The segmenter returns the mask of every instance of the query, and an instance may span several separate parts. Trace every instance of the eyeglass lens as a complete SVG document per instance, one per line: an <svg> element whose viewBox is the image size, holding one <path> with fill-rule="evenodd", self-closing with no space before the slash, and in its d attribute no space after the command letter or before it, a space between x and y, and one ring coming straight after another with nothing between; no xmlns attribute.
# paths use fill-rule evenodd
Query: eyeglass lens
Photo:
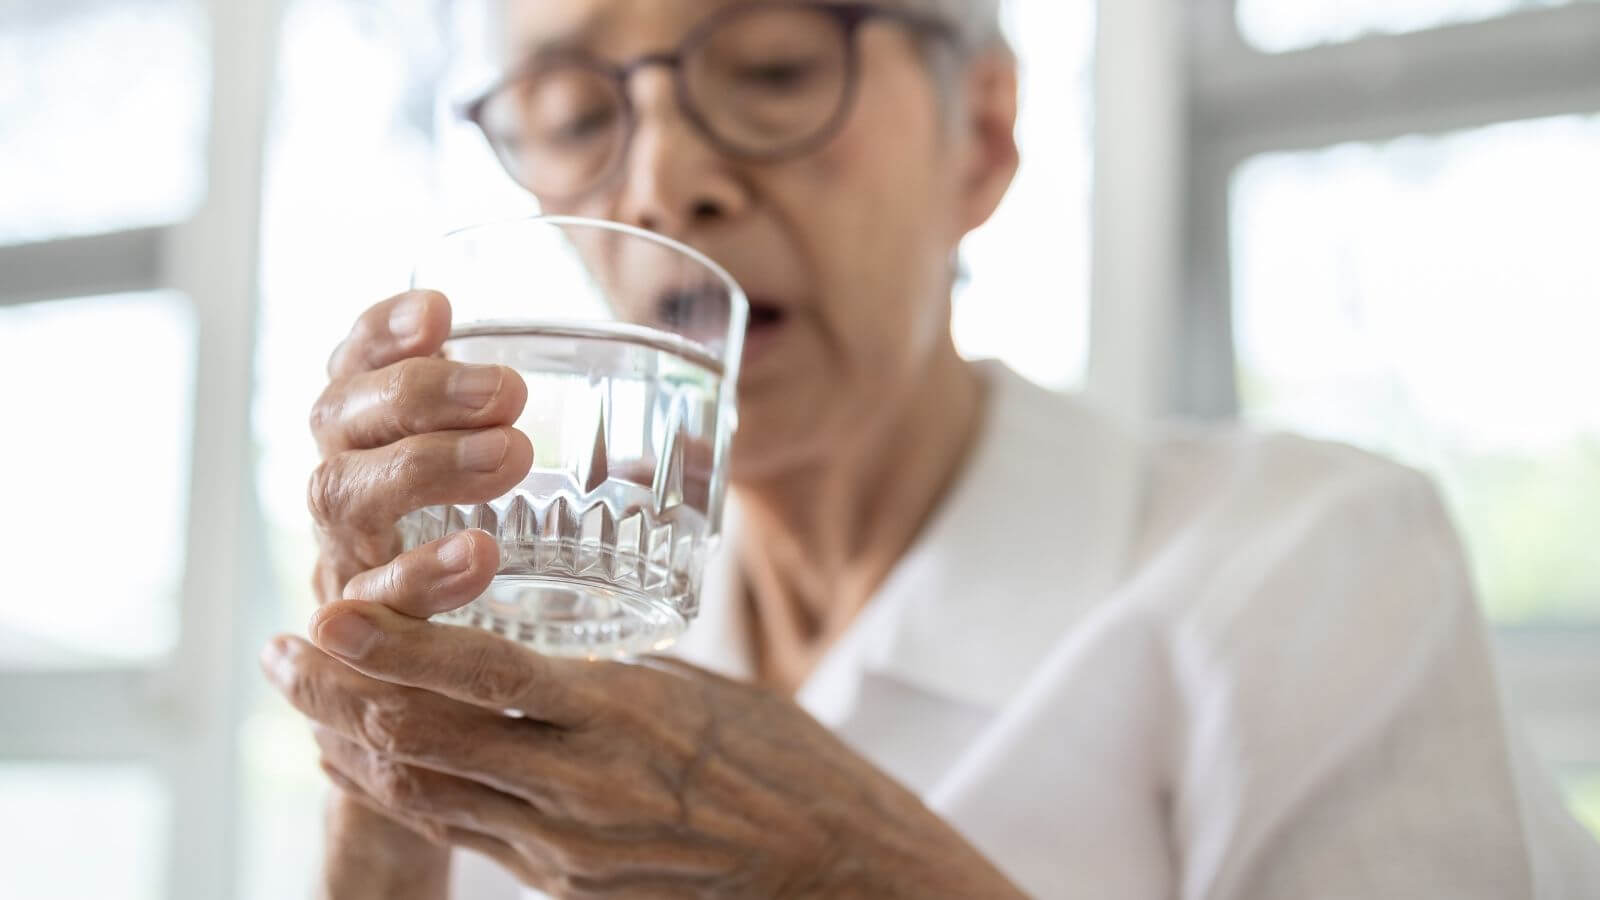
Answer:
<svg viewBox="0 0 1600 900"><path fill-rule="evenodd" d="M847 30L823 8L801 5L754 5L691 37L676 73L685 114L720 148L747 157L777 157L821 137L836 123L847 101L852 56ZM511 174L537 194L572 197L605 179L626 149L631 129L631 113L623 81L612 69L588 59L574 57L539 65L496 91L480 111L480 123Z"/></svg>

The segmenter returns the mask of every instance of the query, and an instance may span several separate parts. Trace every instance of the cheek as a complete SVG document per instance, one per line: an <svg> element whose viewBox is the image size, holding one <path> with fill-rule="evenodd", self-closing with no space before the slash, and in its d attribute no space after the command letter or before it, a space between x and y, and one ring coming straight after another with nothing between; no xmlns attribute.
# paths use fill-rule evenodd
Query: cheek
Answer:
<svg viewBox="0 0 1600 900"><path fill-rule="evenodd" d="M941 294L947 287L946 247L942 245L940 186L934 148L919 139L924 122L866 121L858 121L812 158L794 166L791 195L819 276L818 310L856 366L880 366L900 361L921 342L907 337L926 333L944 313Z"/></svg>

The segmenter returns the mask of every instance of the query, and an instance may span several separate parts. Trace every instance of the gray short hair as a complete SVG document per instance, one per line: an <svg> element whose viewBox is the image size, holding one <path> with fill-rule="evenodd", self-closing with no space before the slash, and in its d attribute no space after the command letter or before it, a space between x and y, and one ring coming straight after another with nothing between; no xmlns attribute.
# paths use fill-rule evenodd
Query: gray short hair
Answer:
<svg viewBox="0 0 1600 900"><path fill-rule="evenodd" d="M907 8L917 9L935 14L956 26L964 42L972 49L986 49L1007 44L1001 23L1001 0L900 0Z"/></svg>

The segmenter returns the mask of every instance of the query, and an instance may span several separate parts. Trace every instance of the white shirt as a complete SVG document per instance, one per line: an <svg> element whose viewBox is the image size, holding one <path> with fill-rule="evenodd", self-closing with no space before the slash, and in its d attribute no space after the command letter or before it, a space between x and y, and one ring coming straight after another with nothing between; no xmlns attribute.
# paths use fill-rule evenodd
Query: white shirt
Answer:
<svg viewBox="0 0 1600 900"><path fill-rule="evenodd" d="M1214 900L1405 898L1592 900L1600 897L1600 846L1576 824L1508 724L1483 623L1457 538L1428 480L1409 470L1345 447L1233 430L1137 429L989 363L990 403L983 435L967 470L918 540L799 692L798 702L859 752L914 790L1029 894L1042 897ZM701 616L679 648L682 656L729 675L748 677L751 667L729 556L708 573ZM462 867L456 897L504 897L477 864Z"/></svg>

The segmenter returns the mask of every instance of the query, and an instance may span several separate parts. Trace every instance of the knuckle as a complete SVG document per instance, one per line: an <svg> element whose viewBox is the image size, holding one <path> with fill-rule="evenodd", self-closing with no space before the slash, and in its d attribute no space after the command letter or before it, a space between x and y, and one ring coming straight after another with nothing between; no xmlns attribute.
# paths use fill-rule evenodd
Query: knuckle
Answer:
<svg viewBox="0 0 1600 900"><path fill-rule="evenodd" d="M383 805L396 809L410 811L421 811L427 809L426 792L416 772L409 766L381 757L374 760L371 773L372 789Z"/></svg>
<svg viewBox="0 0 1600 900"><path fill-rule="evenodd" d="M378 396L383 408L390 410L399 410L416 403L421 397L426 380L425 363L419 359L408 359L395 364L383 371L378 391Z"/></svg>
<svg viewBox="0 0 1600 900"><path fill-rule="evenodd" d="M308 422L312 434L320 437L331 431L342 415L343 402L335 392L334 385L330 384L323 392L312 406Z"/></svg>
<svg viewBox="0 0 1600 900"><path fill-rule="evenodd" d="M421 433L425 428L421 423L424 413L433 405L429 399L436 393L433 383L436 379L430 359L414 358L402 361L389 367L382 373L377 390L377 404L378 426L388 442Z"/></svg>
<svg viewBox="0 0 1600 900"><path fill-rule="evenodd" d="M341 521L348 510L350 498L344 475L344 457L340 455L324 460L313 471L308 483L307 498L308 509L315 521L325 525Z"/></svg>
<svg viewBox="0 0 1600 900"><path fill-rule="evenodd" d="M532 668L518 663L499 654L481 654L475 656L469 664L466 674L466 687L472 696L496 707L514 708L528 697L534 687L535 677Z"/></svg>
<svg viewBox="0 0 1600 900"><path fill-rule="evenodd" d="M320 721L328 715L327 697L318 679L308 670L301 656L285 666L285 670L280 673L282 689L292 706L314 720Z"/></svg>
<svg viewBox="0 0 1600 900"><path fill-rule="evenodd" d="M362 741L368 748L387 756L413 756L420 747L417 717L409 704L387 698L366 700L362 706L359 719L359 728Z"/></svg>
<svg viewBox="0 0 1600 900"><path fill-rule="evenodd" d="M412 490L427 478L431 467L429 454L423 444L413 441L404 441L393 446L388 475L390 481L406 491Z"/></svg>

